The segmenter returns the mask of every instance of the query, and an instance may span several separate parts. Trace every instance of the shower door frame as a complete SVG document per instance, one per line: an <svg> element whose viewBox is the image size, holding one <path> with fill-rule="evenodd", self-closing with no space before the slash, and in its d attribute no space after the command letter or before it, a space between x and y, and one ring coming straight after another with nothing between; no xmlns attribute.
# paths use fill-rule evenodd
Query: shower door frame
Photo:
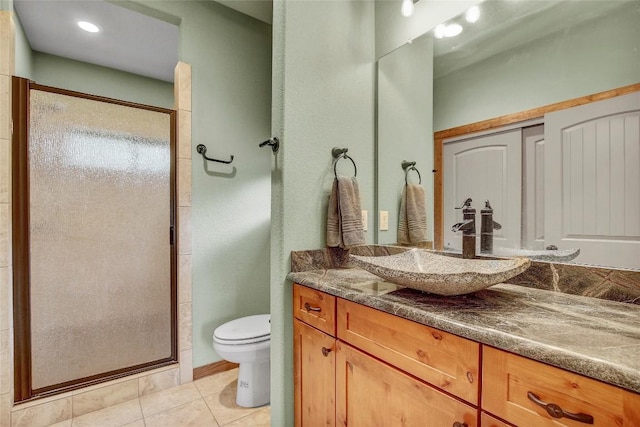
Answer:
<svg viewBox="0 0 640 427"><path fill-rule="evenodd" d="M12 81L12 115L13 119L12 148L12 224L13 270L14 374L14 401L18 403L62 393L177 363L178 359L177 304L177 238L178 234L176 218L177 206L176 188L177 144L177 115L175 110L140 104L37 84L30 80L13 76ZM62 383L37 389L32 389L31 354L30 263L29 251L30 233L30 216L29 165L28 142L30 111L30 93L32 89L135 108L168 114L170 118L170 221L168 235L170 245L171 355L166 358Z"/></svg>

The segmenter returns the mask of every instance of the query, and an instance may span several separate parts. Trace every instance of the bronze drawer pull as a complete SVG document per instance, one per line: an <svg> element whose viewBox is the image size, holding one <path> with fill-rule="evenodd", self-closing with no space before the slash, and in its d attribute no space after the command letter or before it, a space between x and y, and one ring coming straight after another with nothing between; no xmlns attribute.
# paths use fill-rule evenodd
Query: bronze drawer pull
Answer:
<svg viewBox="0 0 640 427"><path fill-rule="evenodd" d="M468 424L465 423L455 422L453 423L453 427L468 427Z"/></svg>
<svg viewBox="0 0 640 427"><path fill-rule="evenodd" d="M321 310L321 308L319 307L315 307L311 306L307 301L304 305L304 307L309 313L309 311L320 312Z"/></svg>
<svg viewBox="0 0 640 427"><path fill-rule="evenodd" d="M586 414L580 413L576 414L569 412L564 411L561 407L553 403L547 403L543 401L534 393L529 391L527 394L528 399L545 409L550 416L556 418L563 418L563 417L579 422L589 424L593 424L594 422L593 416Z"/></svg>
<svg viewBox="0 0 640 427"><path fill-rule="evenodd" d="M332 349L324 347L322 347L322 350L321 350L324 357L327 357L332 350Z"/></svg>

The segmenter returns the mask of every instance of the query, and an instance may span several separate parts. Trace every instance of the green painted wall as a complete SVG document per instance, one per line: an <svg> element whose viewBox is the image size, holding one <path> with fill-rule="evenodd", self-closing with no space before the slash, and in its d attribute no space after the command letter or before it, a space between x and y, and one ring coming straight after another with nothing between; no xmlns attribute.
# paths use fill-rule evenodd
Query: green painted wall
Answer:
<svg viewBox="0 0 640 427"><path fill-rule="evenodd" d="M291 283L284 278L290 270L290 251L325 248L325 230L328 195L334 178L331 150L334 146L347 147L358 167L358 177L363 209L373 210L374 153L374 93L375 89L374 6L372 2L354 1L276 1L274 5L273 38L273 133L282 138L282 148L272 166L272 265L271 269L272 357L271 417L273 426L293 426L293 383ZM350 162L342 160L338 167L345 175L352 172ZM367 232L367 242L372 243L372 228Z"/></svg>
<svg viewBox="0 0 640 427"><path fill-rule="evenodd" d="M565 29L552 35L436 79L434 83L434 127L436 131L538 107L622 86L640 82L640 9L637 2L631 2L607 18L589 22L569 30Z"/></svg>
<svg viewBox="0 0 640 427"><path fill-rule="evenodd" d="M167 108L173 108L173 83L166 82L109 68L34 51L32 55L32 69L31 78L40 84L108 97L143 104Z"/></svg>
<svg viewBox="0 0 640 427"><path fill-rule="evenodd" d="M433 38L425 35L379 59L378 63L377 92L378 103L377 118L377 175L377 210L389 211L389 229L378 231L377 244L397 244L397 229L399 218L400 198L405 185L405 174L401 166L402 160L415 161L420 174L422 187L425 191L427 216L428 240L433 241L433 134L432 121L433 99ZM406 178L409 183L419 183L419 177L415 171L411 171Z"/></svg>
<svg viewBox="0 0 640 427"><path fill-rule="evenodd" d="M211 1L163 1L145 0L137 3L180 18L180 60L192 66L192 230L193 334L194 368L220 360L212 347L212 335L215 328L225 322L244 315L269 312L270 164L272 154L268 148L259 149L257 144L271 137L271 29L269 25ZM208 147L207 156L226 159L235 154L234 164L228 166L204 161L194 148L201 143Z"/></svg>

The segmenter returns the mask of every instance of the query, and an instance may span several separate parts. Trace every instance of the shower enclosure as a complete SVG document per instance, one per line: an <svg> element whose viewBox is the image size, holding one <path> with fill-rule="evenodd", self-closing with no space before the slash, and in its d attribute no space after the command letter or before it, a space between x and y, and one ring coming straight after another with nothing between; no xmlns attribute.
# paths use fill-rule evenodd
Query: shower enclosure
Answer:
<svg viewBox="0 0 640 427"><path fill-rule="evenodd" d="M37 85L24 79L13 79L13 216L15 400L22 401L65 391L172 363L177 360L175 207L175 113L171 110L145 106Z"/></svg>

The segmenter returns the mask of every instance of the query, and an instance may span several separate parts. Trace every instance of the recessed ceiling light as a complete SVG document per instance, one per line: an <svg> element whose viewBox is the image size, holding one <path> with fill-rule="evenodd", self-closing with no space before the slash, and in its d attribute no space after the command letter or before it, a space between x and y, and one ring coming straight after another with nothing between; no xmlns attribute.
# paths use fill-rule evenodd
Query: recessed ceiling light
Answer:
<svg viewBox="0 0 640 427"><path fill-rule="evenodd" d="M80 28L88 32L95 33L99 32L100 28L96 25L92 23L85 21L78 21L77 24Z"/></svg>
<svg viewBox="0 0 640 427"><path fill-rule="evenodd" d="M459 35L462 31L463 29L461 25L457 24L450 24L446 26L445 34L444 32L445 37L453 37Z"/></svg>

